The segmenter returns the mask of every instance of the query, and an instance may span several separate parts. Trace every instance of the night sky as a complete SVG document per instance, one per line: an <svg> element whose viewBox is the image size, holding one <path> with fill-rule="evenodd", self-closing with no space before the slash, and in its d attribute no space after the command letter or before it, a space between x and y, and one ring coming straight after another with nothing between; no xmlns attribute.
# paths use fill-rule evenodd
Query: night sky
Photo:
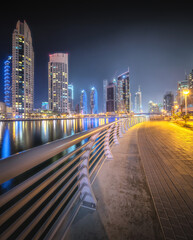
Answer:
<svg viewBox="0 0 193 240"><path fill-rule="evenodd" d="M69 55L69 83L74 83L75 93L75 104L79 102L81 89L85 89L89 93L92 86L97 88L99 96L99 110L102 111L102 84L104 79L111 80L129 68L130 70L130 84L132 96L132 102L134 102L134 95L140 84L142 92L142 99L143 109L147 112L149 99L162 104L163 95L167 91L172 91L175 95L178 81L184 80L185 76L185 72L188 73L193 69L193 13L190 2L184 1L179 2L175 1L166 2L160 1L130 3L126 4L119 1L112 3L107 6L100 4L96 1L91 4L68 4L64 1L61 7L59 2L51 2L49 7L42 9L37 5L29 6L28 4L26 9L18 5L15 7L7 6L0 15L1 38L0 51L0 101L3 101L3 64L7 57L11 55L12 41L12 33L18 20L24 21L25 19L30 28L32 35L35 58L35 108L41 107L41 101L48 101L48 59L49 54L57 52L67 52Z"/></svg>

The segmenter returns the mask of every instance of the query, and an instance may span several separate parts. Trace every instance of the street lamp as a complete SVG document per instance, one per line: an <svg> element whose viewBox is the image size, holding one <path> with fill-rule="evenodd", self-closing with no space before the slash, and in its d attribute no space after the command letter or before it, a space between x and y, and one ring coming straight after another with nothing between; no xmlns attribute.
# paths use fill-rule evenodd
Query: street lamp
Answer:
<svg viewBox="0 0 193 240"><path fill-rule="evenodd" d="M187 116L187 96L189 93L189 89L185 89L183 92L183 93L185 96L185 113Z"/></svg>
<svg viewBox="0 0 193 240"><path fill-rule="evenodd" d="M177 111L177 109L180 107L177 105L174 106L175 110L175 114Z"/></svg>

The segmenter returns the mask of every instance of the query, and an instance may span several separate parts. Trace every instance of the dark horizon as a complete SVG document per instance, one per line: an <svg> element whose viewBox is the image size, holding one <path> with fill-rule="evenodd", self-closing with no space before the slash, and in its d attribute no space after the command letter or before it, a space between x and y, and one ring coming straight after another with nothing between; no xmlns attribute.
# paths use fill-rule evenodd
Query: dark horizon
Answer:
<svg viewBox="0 0 193 240"><path fill-rule="evenodd" d="M41 10L14 9L1 15L1 28L0 69L0 101L3 101L3 64L7 57L11 55L12 41L12 33L18 20L26 20L31 31L33 43L35 59L35 79L34 96L35 108L39 108L42 101L47 101L48 71L48 62L50 53L61 52L67 52L69 55L69 83L74 83L75 95L75 105L79 99L81 90L85 89L88 94L91 87L95 85L99 94L99 99L102 99L102 85L104 78L110 81L129 68L130 70L130 82L132 98L134 104L134 94L141 85L143 110L147 111L148 101L152 101L162 103L163 95L168 91L172 91L174 94L177 89L177 82L185 79L185 71L188 75L193 67L193 35L192 31L193 17L189 2L178 3L178 2L168 4L160 1L152 1L140 4L133 3L128 6L122 5L110 5L106 7L102 5L66 5L66 9L62 9L52 8ZM102 101L99 100L99 111L102 111Z"/></svg>

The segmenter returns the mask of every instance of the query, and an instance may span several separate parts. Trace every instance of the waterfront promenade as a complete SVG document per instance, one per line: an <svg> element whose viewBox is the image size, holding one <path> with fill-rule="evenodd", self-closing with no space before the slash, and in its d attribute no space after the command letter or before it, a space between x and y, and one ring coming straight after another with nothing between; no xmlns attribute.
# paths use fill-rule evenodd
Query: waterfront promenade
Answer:
<svg viewBox="0 0 193 240"><path fill-rule="evenodd" d="M193 154L193 132L168 122L154 121L139 124L133 127L119 139L119 145L113 146L112 151L114 159L105 161L93 184L94 193L97 199L97 208L95 212L84 208L80 209L65 237L66 240L85 239L138 239L193 239ZM60 232L58 232L58 239L61 239Z"/></svg>

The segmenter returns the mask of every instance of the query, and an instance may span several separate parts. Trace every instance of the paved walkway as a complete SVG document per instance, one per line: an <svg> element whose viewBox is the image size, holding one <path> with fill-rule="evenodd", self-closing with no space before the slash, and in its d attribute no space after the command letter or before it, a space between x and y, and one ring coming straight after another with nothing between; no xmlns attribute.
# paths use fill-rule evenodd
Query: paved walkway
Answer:
<svg viewBox="0 0 193 240"><path fill-rule="evenodd" d="M193 132L168 122L148 122L141 125L141 126L138 132L138 141L140 153L147 180L153 199L161 224L164 235L166 239L193 239Z"/></svg>
<svg viewBox="0 0 193 240"><path fill-rule="evenodd" d="M98 202L96 211L93 211L81 208L70 228L66 236L65 240L93 240L97 239L104 240L128 240L159 240L163 239L161 228L157 217L151 196L147 185L146 180L138 150L137 141L137 132L141 124L140 124L130 129L119 141L120 145L113 146L112 151L114 159L105 161L96 179L93 184L93 189Z"/></svg>

